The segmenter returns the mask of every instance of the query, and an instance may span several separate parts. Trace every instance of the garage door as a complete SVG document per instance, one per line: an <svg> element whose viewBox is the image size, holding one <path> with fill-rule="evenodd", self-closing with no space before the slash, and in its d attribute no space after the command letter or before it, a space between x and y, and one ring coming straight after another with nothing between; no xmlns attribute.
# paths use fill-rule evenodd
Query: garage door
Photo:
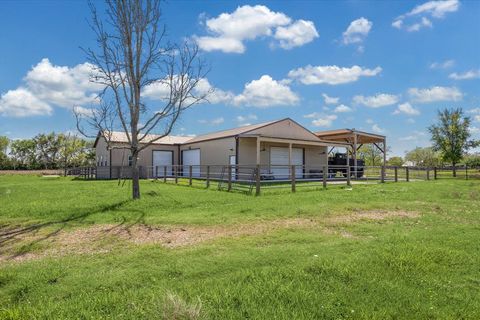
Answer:
<svg viewBox="0 0 480 320"><path fill-rule="evenodd" d="M189 166L193 166L192 169L192 177L200 177L200 149L195 149L193 150L186 150L182 151L182 155L183 173L184 176L189 176Z"/></svg>
<svg viewBox="0 0 480 320"><path fill-rule="evenodd" d="M153 175L157 177L163 177L164 175L165 170L165 166L167 166L167 176L171 176L172 174L173 156L173 152L171 151L155 151L154 149L153 154L153 163L154 171Z"/></svg>
<svg viewBox="0 0 480 320"><path fill-rule="evenodd" d="M290 179L288 166L289 162L289 149L284 147L270 147L270 157L271 171L275 178L276 179ZM292 148L292 157L291 164L298 166L295 170L295 176L298 178L302 178L303 172L303 149L299 148Z"/></svg>

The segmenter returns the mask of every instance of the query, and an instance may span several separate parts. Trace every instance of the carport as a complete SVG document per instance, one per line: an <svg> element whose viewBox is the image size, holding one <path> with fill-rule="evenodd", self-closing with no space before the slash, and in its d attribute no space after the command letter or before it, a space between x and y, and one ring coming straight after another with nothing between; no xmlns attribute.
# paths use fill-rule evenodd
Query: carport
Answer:
<svg viewBox="0 0 480 320"><path fill-rule="evenodd" d="M372 144L382 152L383 156L383 165L386 166L386 150L387 152L386 138L385 136L372 133L365 132L353 129L339 129L335 130L314 132L316 136L325 141L338 142L348 143L351 147L352 157L354 160L355 171L357 171L357 153L360 148L365 144Z"/></svg>

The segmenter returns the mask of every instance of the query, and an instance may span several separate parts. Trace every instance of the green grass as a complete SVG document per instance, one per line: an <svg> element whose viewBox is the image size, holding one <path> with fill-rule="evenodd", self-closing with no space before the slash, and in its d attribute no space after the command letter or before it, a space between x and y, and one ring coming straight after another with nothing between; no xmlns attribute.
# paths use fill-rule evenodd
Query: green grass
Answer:
<svg viewBox="0 0 480 320"><path fill-rule="evenodd" d="M96 224L129 224L200 226L234 226L291 218L311 218L321 223L307 227L288 227L261 234L216 239L195 245L172 249L152 244L136 245L119 241L108 253L72 254L61 257L48 257L22 262L0 262L0 319L172 319L195 318L195 312L187 312L201 305L199 318L206 319L458 319L479 319L480 313L480 181L451 179L423 182L354 185L352 189L336 185L326 189L305 188L292 195L288 188L269 190L259 197L223 192L195 187L168 185L158 182L142 181L142 200L134 202L129 200L129 184L119 188L116 181L79 181L63 178L51 179L29 176L0 176L0 225L3 229L36 224L38 233L66 232ZM419 213L419 217L356 221L328 226L338 232L325 232L325 218L378 209L392 211L405 210ZM41 252L45 245L40 242L30 246L22 246L23 253ZM341 237L340 232L348 232L353 237Z"/></svg>

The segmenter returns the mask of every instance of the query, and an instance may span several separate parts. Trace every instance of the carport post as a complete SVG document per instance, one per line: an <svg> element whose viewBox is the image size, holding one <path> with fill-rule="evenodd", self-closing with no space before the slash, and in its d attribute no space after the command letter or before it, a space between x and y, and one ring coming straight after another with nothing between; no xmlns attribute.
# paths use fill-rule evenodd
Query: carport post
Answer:
<svg viewBox="0 0 480 320"><path fill-rule="evenodd" d="M255 173L256 175L255 174L256 182L256 194L257 196L260 195L260 166L261 165L257 164Z"/></svg>
<svg viewBox="0 0 480 320"><path fill-rule="evenodd" d="M206 187L209 188L210 184L210 165L207 165L206 180Z"/></svg>
<svg viewBox="0 0 480 320"><path fill-rule="evenodd" d="M227 191L231 191L232 185L232 166L230 165L228 165L228 186Z"/></svg>
<svg viewBox="0 0 480 320"><path fill-rule="evenodd" d="M326 188L327 186L327 182L328 168L327 166L323 166L323 173L322 177L323 183L323 188Z"/></svg>
<svg viewBox="0 0 480 320"><path fill-rule="evenodd" d="M163 180L165 184L167 180L167 166L164 166L164 173Z"/></svg>
<svg viewBox="0 0 480 320"><path fill-rule="evenodd" d="M193 185L192 184L192 165L190 165L189 168L189 186Z"/></svg>
<svg viewBox="0 0 480 320"><path fill-rule="evenodd" d="M295 169L295 165L291 165L291 191L294 192L296 191Z"/></svg>
<svg viewBox="0 0 480 320"><path fill-rule="evenodd" d="M358 172L357 165L358 167L357 156L357 134L355 131L354 135L354 139L353 152L354 166L354 179L358 179L357 170Z"/></svg>

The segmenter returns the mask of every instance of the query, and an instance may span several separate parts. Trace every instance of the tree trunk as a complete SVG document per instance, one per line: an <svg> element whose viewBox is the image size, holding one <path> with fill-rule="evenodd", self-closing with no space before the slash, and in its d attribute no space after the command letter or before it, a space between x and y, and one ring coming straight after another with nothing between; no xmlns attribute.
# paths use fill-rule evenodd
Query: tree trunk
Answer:
<svg viewBox="0 0 480 320"><path fill-rule="evenodd" d="M452 163L453 165L453 177L454 177L458 176L456 174L456 163Z"/></svg>
<svg viewBox="0 0 480 320"><path fill-rule="evenodd" d="M135 199L140 199L139 172L138 164L137 163L138 157L138 153L139 152L136 151L132 152L132 198Z"/></svg>

